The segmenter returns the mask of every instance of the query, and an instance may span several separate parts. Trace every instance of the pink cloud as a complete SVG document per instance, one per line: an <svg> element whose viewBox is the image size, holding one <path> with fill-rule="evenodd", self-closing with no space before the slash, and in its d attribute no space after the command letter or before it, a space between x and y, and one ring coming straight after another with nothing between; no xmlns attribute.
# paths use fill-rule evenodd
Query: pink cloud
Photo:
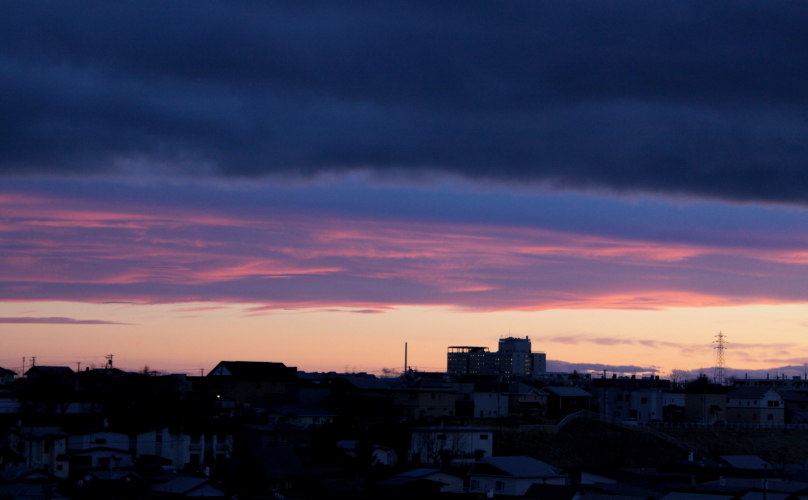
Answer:
<svg viewBox="0 0 808 500"><path fill-rule="evenodd" d="M82 320L64 317L0 317L0 324L50 324L73 325L131 325L130 323L126 323L98 320Z"/></svg>
<svg viewBox="0 0 808 500"><path fill-rule="evenodd" d="M265 304L266 310L281 308L345 308L372 313L387 306L414 304L450 306L460 310L538 310L554 308L600 308L650 310L681 306L712 306L808 301L808 291L801 285L808 276L804 253L791 248L782 250L649 241L526 227L420 221L302 211L287 211L235 214L221 208L198 209L140 204L135 200L124 200L119 204L10 194L3 197L5 250L0 255L0 298L7 300L76 300L96 302L176 303L206 301ZM599 339L604 346L612 339Z"/></svg>

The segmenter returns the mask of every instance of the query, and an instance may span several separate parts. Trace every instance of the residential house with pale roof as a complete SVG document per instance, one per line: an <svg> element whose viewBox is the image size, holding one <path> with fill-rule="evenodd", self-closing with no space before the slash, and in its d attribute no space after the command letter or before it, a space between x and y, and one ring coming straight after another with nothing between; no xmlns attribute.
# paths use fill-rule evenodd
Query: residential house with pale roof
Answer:
<svg viewBox="0 0 808 500"><path fill-rule="evenodd" d="M503 457L486 457L479 460L472 466L468 473L469 481L469 493L486 494L491 494L499 496L523 496L533 484L543 484L564 485L568 484L569 476L561 470L541 461L525 456L505 456Z"/></svg>

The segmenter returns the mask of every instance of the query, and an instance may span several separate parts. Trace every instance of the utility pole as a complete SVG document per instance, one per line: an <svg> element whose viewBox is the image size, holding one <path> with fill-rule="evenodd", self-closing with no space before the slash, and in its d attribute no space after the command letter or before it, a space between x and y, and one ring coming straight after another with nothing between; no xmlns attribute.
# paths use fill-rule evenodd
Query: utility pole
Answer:
<svg viewBox="0 0 808 500"><path fill-rule="evenodd" d="M81 361L77 362L77 372L80 372L81 370L81 362L79 362Z"/></svg>
<svg viewBox="0 0 808 500"><path fill-rule="evenodd" d="M23 367L22 366L22 371L20 375L21 377L25 375L26 357L22 357Z"/></svg>
<svg viewBox="0 0 808 500"><path fill-rule="evenodd" d="M32 368L36 365L35 364L36 356L33 356L31 357L32 361L32 366L31 364Z"/></svg>
<svg viewBox="0 0 808 500"><path fill-rule="evenodd" d="M108 369L112 369L113 367L113 354L110 354L105 356L106 360L107 358L107 367Z"/></svg>

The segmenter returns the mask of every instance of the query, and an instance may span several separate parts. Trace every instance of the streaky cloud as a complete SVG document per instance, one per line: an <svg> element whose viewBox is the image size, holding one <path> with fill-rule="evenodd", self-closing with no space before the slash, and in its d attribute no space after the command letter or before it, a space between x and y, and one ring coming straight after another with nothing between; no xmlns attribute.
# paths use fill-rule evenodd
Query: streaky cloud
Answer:
<svg viewBox="0 0 808 500"><path fill-rule="evenodd" d="M0 323L5 324L48 324L71 325L132 325L132 323L127 323L99 320L86 320L63 317L0 317Z"/></svg>

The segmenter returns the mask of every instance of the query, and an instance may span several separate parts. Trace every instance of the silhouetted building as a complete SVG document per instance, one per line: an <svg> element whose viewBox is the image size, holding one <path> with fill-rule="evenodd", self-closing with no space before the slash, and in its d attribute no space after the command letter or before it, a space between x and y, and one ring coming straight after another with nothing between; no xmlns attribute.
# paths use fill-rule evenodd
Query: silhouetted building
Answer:
<svg viewBox="0 0 808 500"><path fill-rule="evenodd" d="M532 353L530 338L507 337L499 339L498 352L490 352L487 347L473 346L449 346L447 354L447 372L451 375L459 376L478 375L493 375L533 377L546 372L546 353Z"/></svg>

